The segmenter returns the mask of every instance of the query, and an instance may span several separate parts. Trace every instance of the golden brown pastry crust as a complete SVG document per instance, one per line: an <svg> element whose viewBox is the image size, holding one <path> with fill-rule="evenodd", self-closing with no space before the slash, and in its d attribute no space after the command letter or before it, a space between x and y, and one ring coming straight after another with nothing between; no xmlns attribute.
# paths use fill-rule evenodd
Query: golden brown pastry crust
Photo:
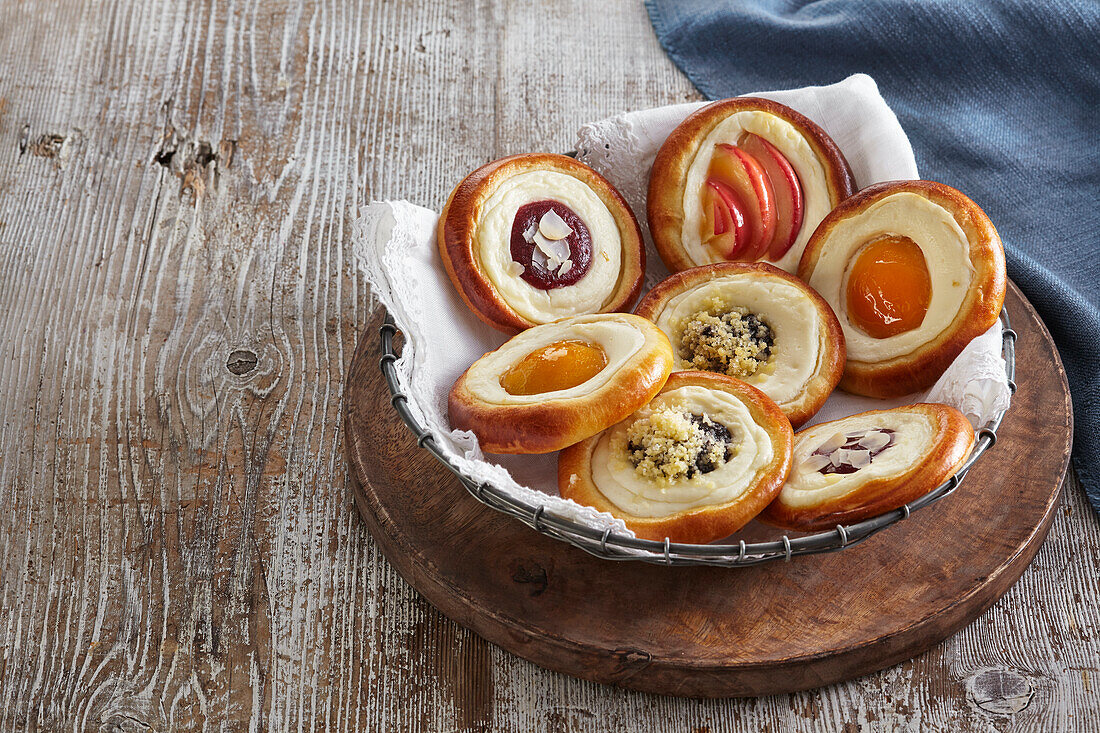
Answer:
<svg viewBox="0 0 1100 733"><path fill-rule="evenodd" d="M877 362L870 362L848 359L839 387L849 392L879 398L899 397L930 387L970 342L990 328L998 319L1006 292L1006 277L1004 249L996 229L984 212L971 199L954 188L931 181L915 180L886 182L869 186L840 204L818 226L804 251L798 270L800 279L810 282L822 253L826 237L844 219L857 215L882 198L900 192L909 192L921 195L950 211L968 239L970 259L974 269L971 285L953 321L939 335L908 354Z"/></svg>
<svg viewBox="0 0 1100 733"><path fill-rule="evenodd" d="M766 429L772 439L773 459L769 464L759 470L754 484L737 499L726 504L693 508L664 517L640 517L627 513L609 500L596 486L592 477L592 455L600 436L595 435L559 453L558 482L561 496L619 517L639 538L688 543L706 543L731 535L756 516L778 493L790 469L793 432L788 421L775 403L754 387L728 376L696 371L683 371L672 373L661 392L688 386L700 386L733 394L747 406L755 421Z"/></svg>
<svg viewBox="0 0 1100 733"><path fill-rule="evenodd" d="M476 233L482 205L505 179L529 171L550 169L570 175L587 184L598 196L616 221L623 248L619 278L611 298L599 312L626 311L638 296L645 270L644 245L636 218L618 191L596 171L572 158L555 154L523 154L508 157L483 165L465 177L451 193L441 215L437 230L437 243L446 271L463 300L482 321L503 332L514 333L538 324L522 316L508 305L485 272L474 250Z"/></svg>
<svg viewBox="0 0 1100 733"><path fill-rule="evenodd" d="M490 453L533 454L553 452L598 433L623 419L648 402L659 392L671 372L673 360L672 350L666 336L650 322L631 313L584 316L535 327L548 330L581 319L618 319L634 324L645 336L644 344L627 361L610 380L594 390L579 396L546 400L524 404L502 404L487 402L470 387L470 376L473 365L456 381L449 394L449 418L452 429L471 430L477 437L483 450Z"/></svg>
<svg viewBox="0 0 1100 733"><path fill-rule="evenodd" d="M669 136L659 150L650 173L647 201L647 218L651 234L659 254L670 271L677 272L702 264L693 261L681 245L684 216L683 204L687 174L700 144L719 123L737 112L758 110L772 114L790 123L806 138L824 167L832 206L836 205L855 192L855 182L849 165L836 144L821 127L805 116L782 104L762 98L741 97L714 102L698 110L686 118Z"/></svg>
<svg viewBox="0 0 1100 733"><path fill-rule="evenodd" d="M865 520L898 508L926 494L951 477L968 458L975 443L974 430L965 416L954 408L943 404L919 403L889 410L869 411L858 416L904 411L920 412L936 419L938 428L936 437L926 450L922 459L902 473L869 481L845 495L811 506L793 507L785 503L783 492L758 516L761 521L784 528L805 531L835 528L839 524L849 524ZM826 424L840 424L849 418L843 418Z"/></svg>
<svg viewBox="0 0 1100 733"><path fill-rule="evenodd" d="M635 313L656 322L669 300L684 292L705 284L716 278L737 274L744 274L763 279L778 279L793 285L803 292L818 312L822 328L819 342L820 358L817 369L805 385L799 398L779 405L795 429L811 418L821 407L835 388L841 377L846 360L845 342L839 321L826 301L815 291L798 278L768 263L740 263L728 262L701 266L684 270L667 278L653 288L636 307Z"/></svg>

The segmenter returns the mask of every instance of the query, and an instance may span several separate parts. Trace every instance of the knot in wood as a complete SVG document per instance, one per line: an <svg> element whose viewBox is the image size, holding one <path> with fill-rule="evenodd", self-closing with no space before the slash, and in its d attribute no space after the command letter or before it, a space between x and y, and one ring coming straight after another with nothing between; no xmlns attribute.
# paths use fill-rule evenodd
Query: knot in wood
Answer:
<svg viewBox="0 0 1100 733"><path fill-rule="evenodd" d="M532 597L540 595L546 590L548 583L548 575L545 569L541 565L536 562L531 562L532 569L529 569L523 565L519 565L512 576L512 580L517 583L524 584L530 584L530 594Z"/></svg>
<svg viewBox="0 0 1100 733"><path fill-rule="evenodd" d="M241 376L252 372L256 367L258 362L258 358L256 354L249 350L234 350L229 355L226 364L227 369L235 375Z"/></svg>
<svg viewBox="0 0 1100 733"><path fill-rule="evenodd" d="M992 668L979 671L970 678L967 683L968 696L973 704L982 711L999 715L1014 715L1027 707L1034 694L1033 686L1027 677L1018 671L1007 668Z"/></svg>

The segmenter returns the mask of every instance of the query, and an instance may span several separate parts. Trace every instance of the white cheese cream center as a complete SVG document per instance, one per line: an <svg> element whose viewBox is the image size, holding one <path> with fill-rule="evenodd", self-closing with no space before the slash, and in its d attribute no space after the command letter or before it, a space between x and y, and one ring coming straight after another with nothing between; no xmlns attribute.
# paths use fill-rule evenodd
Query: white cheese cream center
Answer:
<svg viewBox="0 0 1100 733"><path fill-rule="evenodd" d="M820 316L812 301L798 287L779 279L765 279L748 275L730 275L716 278L670 299L655 319L657 326L669 336L675 354L674 369L694 368L686 364L680 354L680 343L684 325L693 315L707 307L707 303L717 299L727 302L730 308L741 306L758 315L772 329L773 341L770 360L766 366L743 380L761 390L781 406L801 399L806 384L818 370L822 356L820 347L822 326Z"/></svg>
<svg viewBox="0 0 1100 733"><path fill-rule="evenodd" d="M616 289L621 270L622 248L621 236L616 220L599 196L584 182L570 175L552 170L533 170L506 178L483 203L475 236L474 252L484 272L505 301L519 315L534 323L545 323L569 316L598 312L610 301ZM592 255L588 271L575 284L547 290L538 289L510 272L512 226L517 212L522 205L541 200L557 200L571 209L583 220L591 235Z"/></svg>
<svg viewBox="0 0 1100 733"><path fill-rule="evenodd" d="M754 421L748 407L733 394L698 386L686 386L660 394L648 405L603 433L598 440L592 456L592 478L599 491L621 510L638 517L665 517L694 508L731 503L741 496L753 485L760 470L771 462L774 453L769 433ZM734 457L709 473L697 473L691 478L664 484L639 474L630 459L627 432L632 423L666 407L687 413L704 414L728 429L733 439Z"/></svg>

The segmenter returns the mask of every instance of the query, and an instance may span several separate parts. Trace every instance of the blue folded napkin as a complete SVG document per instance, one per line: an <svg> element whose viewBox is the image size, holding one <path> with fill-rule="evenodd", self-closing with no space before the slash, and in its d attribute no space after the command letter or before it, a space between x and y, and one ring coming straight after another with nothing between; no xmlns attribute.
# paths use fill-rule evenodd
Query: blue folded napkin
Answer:
<svg viewBox="0 0 1100 733"><path fill-rule="evenodd" d="M1075 431L1073 462L1093 506L1100 513L1100 2L1052 0L823 0L816 2L782 0L647 0L651 22L670 57L707 98L724 98L756 90L828 84L860 71L871 74L910 138L922 176L954 186L973 198L990 216L1006 245L1008 273L1040 312L1057 343L1068 374L1074 406Z"/></svg>

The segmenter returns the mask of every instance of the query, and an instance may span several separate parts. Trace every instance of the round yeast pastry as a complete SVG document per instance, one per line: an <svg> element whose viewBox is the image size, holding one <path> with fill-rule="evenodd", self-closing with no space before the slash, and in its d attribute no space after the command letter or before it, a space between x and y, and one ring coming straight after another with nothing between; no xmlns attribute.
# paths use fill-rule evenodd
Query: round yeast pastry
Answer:
<svg viewBox="0 0 1100 733"><path fill-rule="evenodd" d="M951 477L969 456L975 441L974 432L966 417L949 405L921 403L887 410L865 412L807 428L795 436L791 472L778 497L758 518L779 527L800 530L832 529L837 525L858 522L900 507L926 494Z"/></svg>
<svg viewBox="0 0 1100 733"><path fill-rule="evenodd" d="M655 322L669 337L675 356L674 369L711 371L738 378L759 389L776 402L795 428L802 424L820 409L841 378L845 362L845 345L839 322L827 303L801 280L767 263L718 263L684 270L662 281L641 300L635 312Z"/></svg>
<svg viewBox="0 0 1100 733"><path fill-rule="evenodd" d="M668 137L658 153L650 174L647 204L648 225L661 258L672 272L715 262L767 260L790 272L795 272L809 238L820 221L855 190L851 169L835 143L819 126L793 109L766 99L743 97L713 102L690 115Z"/></svg>
<svg viewBox="0 0 1100 733"><path fill-rule="evenodd" d="M758 514L777 495L790 468L792 429L776 404L755 388L731 377L706 372L684 371L672 373L661 392L647 405L604 432L563 450L559 456L558 479L561 496L619 517L639 538L703 544L730 535Z"/></svg>
<svg viewBox="0 0 1100 733"><path fill-rule="evenodd" d="M455 188L442 212L437 231L438 246L448 274L464 301L480 319L501 331L512 332L576 315L627 310L637 297L645 270L644 247L637 221L620 194L599 173L571 158L552 154L529 154L508 157L485 165L471 173Z"/></svg>
<svg viewBox="0 0 1100 733"><path fill-rule="evenodd" d="M965 195L948 186L927 181L900 181L872 185L842 203L818 226L803 255L798 274L829 303L843 327L848 359L840 387L850 392L880 398L905 395L931 386L971 340L995 324L1005 298L1006 280L1004 250L995 228L981 209Z"/></svg>
<svg viewBox="0 0 1100 733"><path fill-rule="evenodd" d="M495 453L546 453L555 451L600 432L644 405L661 389L672 369L672 351L666 336L652 322L631 314L614 313L580 316L527 329L476 361L454 384L448 398L451 428L473 431L484 451Z"/></svg>

